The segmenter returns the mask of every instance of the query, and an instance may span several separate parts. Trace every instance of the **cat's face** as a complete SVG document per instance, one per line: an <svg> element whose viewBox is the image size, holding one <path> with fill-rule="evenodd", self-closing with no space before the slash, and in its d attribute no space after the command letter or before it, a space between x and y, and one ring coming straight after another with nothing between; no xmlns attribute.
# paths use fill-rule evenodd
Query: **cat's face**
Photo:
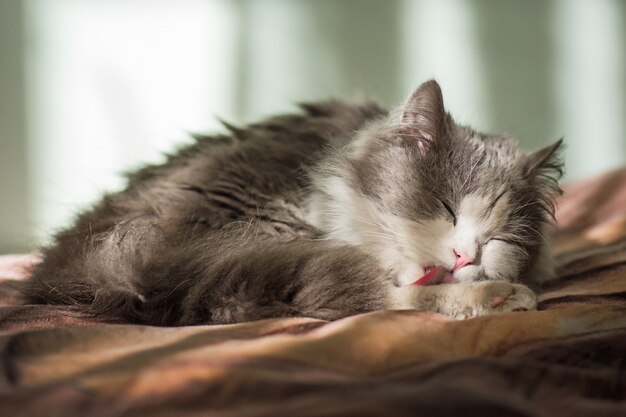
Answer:
<svg viewBox="0 0 626 417"><path fill-rule="evenodd" d="M486 136L456 124L444 110L439 87L434 81L421 86L411 97L400 115L393 115L383 124L366 129L342 158L343 175L329 178L325 186L337 201L327 228L331 236L359 245L377 257L384 268L393 270L399 285L473 281L485 279L512 281L519 279L530 268L545 244L544 233L553 209L551 199L558 190L556 180L560 173L560 166L555 156L561 142L530 155L523 153L512 139L500 136Z"/></svg>

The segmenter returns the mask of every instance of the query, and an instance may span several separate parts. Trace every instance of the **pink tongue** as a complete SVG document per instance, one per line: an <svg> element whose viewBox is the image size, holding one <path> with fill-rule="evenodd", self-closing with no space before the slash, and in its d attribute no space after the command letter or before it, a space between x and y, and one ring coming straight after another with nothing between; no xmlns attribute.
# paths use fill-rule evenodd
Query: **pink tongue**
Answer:
<svg viewBox="0 0 626 417"><path fill-rule="evenodd" d="M443 270L443 268L439 267L426 267L425 270L425 274L414 282L409 285L430 285L434 283L434 281Z"/></svg>

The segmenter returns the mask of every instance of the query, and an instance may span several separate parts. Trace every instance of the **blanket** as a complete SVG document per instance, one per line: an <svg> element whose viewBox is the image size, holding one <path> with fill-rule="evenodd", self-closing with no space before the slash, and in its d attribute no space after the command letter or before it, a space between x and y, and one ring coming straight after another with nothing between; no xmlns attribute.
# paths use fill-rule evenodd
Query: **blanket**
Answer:
<svg viewBox="0 0 626 417"><path fill-rule="evenodd" d="M0 416L97 416L108 417L131 416L388 416L626 416L626 168L569 186L558 202L558 228L554 241L560 277L540 292L538 311L506 313L460 321L432 313L415 311L380 311L329 322L304 317L267 320L240 324L167 328L102 322L84 316L71 306L28 305L12 283L25 277L39 259L33 255L0 257Z"/></svg>

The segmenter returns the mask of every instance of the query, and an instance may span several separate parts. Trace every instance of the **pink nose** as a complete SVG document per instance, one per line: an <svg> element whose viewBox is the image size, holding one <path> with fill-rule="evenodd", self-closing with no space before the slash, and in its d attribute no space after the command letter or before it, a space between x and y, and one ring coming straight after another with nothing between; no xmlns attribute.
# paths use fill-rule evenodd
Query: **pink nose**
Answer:
<svg viewBox="0 0 626 417"><path fill-rule="evenodd" d="M455 270L462 268L467 265L470 265L474 263L474 259L473 258L468 256L462 252L455 249L454 248L454 252L456 256L456 263L454 269Z"/></svg>

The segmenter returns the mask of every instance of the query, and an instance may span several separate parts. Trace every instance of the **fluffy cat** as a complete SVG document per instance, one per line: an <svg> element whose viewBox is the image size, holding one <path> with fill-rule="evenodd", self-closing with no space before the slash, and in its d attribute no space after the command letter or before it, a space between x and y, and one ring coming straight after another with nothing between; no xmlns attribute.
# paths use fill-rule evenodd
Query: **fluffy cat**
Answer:
<svg viewBox="0 0 626 417"><path fill-rule="evenodd" d="M104 197L95 207L80 215L73 226L57 235L53 244L43 250L44 259L32 276L27 289L36 302L75 305L103 318L158 325L180 325L239 322L280 316L307 316L331 320L367 311L386 309L421 309L461 318L506 311L536 309L536 296L527 286L552 276L546 233L554 212L553 200L562 171L558 156L561 141L529 155L521 151L513 138L485 135L455 123L444 107L440 86L433 80L422 84L397 113L389 113L372 103L352 104L336 101L302 105L304 114L278 116L242 129L225 124L232 134L197 138L197 142L168 157L166 164L147 166L129 175L127 189Z"/></svg>

